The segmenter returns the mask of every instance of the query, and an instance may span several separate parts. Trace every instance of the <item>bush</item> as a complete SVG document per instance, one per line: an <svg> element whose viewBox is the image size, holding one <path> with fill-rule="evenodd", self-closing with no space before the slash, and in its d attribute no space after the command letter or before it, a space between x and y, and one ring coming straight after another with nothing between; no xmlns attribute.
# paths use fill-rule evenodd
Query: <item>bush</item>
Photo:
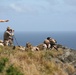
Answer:
<svg viewBox="0 0 76 75"><path fill-rule="evenodd" d="M5 65L8 60L7 58L1 58L0 63L0 71L1 73L4 69Z"/></svg>
<svg viewBox="0 0 76 75"><path fill-rule="evenodd" d="M6 75L23 75L15 66L14 68L12 64L11 67L10 65L6 71Z"/></svg>

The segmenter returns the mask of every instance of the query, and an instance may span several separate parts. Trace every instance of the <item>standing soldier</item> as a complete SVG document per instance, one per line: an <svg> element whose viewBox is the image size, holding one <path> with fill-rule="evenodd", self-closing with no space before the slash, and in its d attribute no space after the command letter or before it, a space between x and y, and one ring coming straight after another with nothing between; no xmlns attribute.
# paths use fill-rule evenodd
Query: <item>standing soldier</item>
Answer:
<svg viewBox="0 0 76 75"><path fill-rule="evenodd" d="M13 41L11 40L14 38L12 38L14 35L14 31L12 29L12 32L10 27L7 27L7 29L4 33L4 45L6 46L13 45Z"/></svg>

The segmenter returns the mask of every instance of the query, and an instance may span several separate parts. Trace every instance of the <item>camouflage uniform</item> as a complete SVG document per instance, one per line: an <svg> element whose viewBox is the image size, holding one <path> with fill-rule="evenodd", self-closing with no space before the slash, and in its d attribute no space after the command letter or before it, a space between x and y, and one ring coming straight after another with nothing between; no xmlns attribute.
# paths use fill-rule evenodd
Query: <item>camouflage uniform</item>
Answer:
<svg viewBox="0 0 76 75"><path fill-rule="evenodd" d="M46 39L50 41L51 48L53 48L54 47L57 51L57 44L56 46L57 41L54 39L50 37L49 37Z"/></svg>
<svg viewBox="0 0 76 75"><path fill-rule="evenodd" d="M50 48L50 41L46 39L45 38L43 46L45 47L46 46L48 48Z"/></svg>
<svg viewBox="0 0 76 75"><path fill-rule="evenodd" d="M4 45L7 46L11 45L9 46L13 45L13 41L12 38L14 35L13 31L12 33L10 27L7 27L7 29L4 33Z"/></svg>

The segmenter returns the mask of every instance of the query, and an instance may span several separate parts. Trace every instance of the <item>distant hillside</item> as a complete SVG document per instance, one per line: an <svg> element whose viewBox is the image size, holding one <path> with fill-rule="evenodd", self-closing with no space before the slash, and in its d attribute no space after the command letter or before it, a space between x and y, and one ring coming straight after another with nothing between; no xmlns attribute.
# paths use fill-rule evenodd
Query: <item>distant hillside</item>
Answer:
<svg viewBox="0 0 76 75"><path fill-rule="evenodd" d="M29 50L30 51L22 51L20 50L16 47L15 51L14 49L13 51L12 47L1 47L0 45L0 75L76 75L76 51L68 48L59 48L58 51L54 49L50 50L33 51Z"/></svg>

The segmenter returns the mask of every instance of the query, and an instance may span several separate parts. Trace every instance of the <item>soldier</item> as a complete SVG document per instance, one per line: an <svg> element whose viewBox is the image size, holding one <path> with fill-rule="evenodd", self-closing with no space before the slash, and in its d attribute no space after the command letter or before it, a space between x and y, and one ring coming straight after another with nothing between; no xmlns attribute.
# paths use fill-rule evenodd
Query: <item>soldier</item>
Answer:
<svg viewBox="0 0 76 75"><path fill-rule="evenodd" d="M14 31L10 29L12 28L8 27L7 28L7 29L4 33L4 45L7 46L11 45L9 46L13 45L13 38L12 38L14 35Z"/></svg>
<svg viewBox="0 0 76 75"><path fill-rule="evenodd" d="M58 50L57 45L56 46L57 41L54 39L50 37L47 37L47 40L49 40L51 46L49 47L54 48L57 50Z"/></svg>

